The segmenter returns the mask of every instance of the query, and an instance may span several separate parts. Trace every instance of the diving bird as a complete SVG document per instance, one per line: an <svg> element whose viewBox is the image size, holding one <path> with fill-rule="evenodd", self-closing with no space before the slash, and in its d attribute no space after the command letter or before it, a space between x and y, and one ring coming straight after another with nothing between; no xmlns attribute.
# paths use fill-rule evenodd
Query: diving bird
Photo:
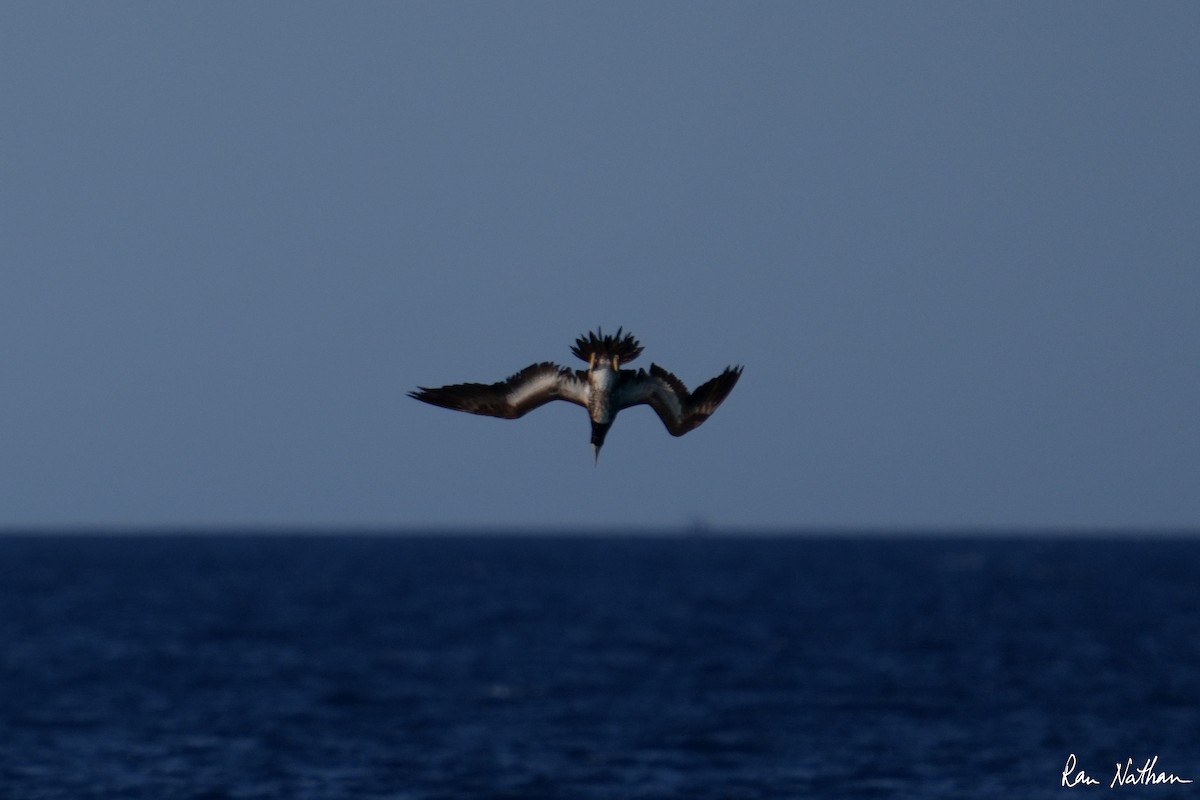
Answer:
<svg viewBox="0 0 1200 800"><path fill-rule="evenodd" d="M468 383L432 388L419 387L408 396L444 408L513 420L553 400L564 400L586 408L591 421L591 443L596 461L607 433L619 411L640 404L647 404L656 412L670 434L679 437L702 424L728 396L744 369L740 366L730 367L692 392L673 374L653 363L648 370L622 370L621 366L637 358L644 349L634 337L618 328L616 335L604 335L600 329L578 338L570 352L588 364L588 370L574 370L549 362L536 363L499 382L492 384Z"/></svg>

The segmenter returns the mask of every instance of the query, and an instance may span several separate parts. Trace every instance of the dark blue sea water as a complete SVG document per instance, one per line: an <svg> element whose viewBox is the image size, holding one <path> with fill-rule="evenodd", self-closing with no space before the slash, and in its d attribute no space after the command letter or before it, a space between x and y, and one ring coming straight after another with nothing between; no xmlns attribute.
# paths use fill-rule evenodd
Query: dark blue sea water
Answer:
<svg viewBox="0 0 1200 800"><path fill-rule="evenodd" d="M1171 539L965 538L497 537L175 536L0 538L0 798L286 799L323 798L1019 798L1122 795L1200 798L1200 541ZM1109 788L1117 762L1155 757L1155 774L1171 773L1198 783ZM1100 786L1062 787L1062 771L1070 755Z"/></svg>

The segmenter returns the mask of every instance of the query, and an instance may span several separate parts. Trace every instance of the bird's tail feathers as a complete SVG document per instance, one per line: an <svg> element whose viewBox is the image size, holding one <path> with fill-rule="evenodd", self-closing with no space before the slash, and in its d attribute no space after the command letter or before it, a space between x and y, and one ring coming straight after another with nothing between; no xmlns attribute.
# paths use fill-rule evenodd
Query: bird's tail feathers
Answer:
<svg viewBox="0 0 1200 800"><path fill-rule="evenodd" d="M598 361L604 361L616 357L621 365L630 362L642 353L643 348L632 334L622 334L623 329L619 327L615 335L604 335L598 327L595 332L589 332L586 336L580 336L570 351L583 361L590 361L594 358Z"/></svg>

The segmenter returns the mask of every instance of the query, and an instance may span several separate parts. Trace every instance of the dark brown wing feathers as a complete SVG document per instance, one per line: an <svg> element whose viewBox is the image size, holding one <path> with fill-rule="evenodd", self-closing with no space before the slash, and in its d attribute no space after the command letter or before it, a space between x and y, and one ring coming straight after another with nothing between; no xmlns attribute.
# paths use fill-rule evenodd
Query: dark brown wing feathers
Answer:
<svg viewBox="0 0 1200 800"><path fill-rule="evenodd" d="M451 385L435 388L420 387L408 395L418 400L453 410L508 419L515 419L552 400L563 399L578 403L583 389L575 372L549 362L542 362L528 367L502 381L493 384L469 383Z"/></svg>
<svg viewBox="0 0 1200 800"><path fill-rule="evenodd" d="M674 436L681 436L699 426L711 415L730 393L740 377L743 367L729 367L722 373L703 384L693 392L689 392L683 382L671 373L652 363L648 374L644 369L632 374L623 373L628 398L625 405L648 404L656 412L667 429Z"/></svg>

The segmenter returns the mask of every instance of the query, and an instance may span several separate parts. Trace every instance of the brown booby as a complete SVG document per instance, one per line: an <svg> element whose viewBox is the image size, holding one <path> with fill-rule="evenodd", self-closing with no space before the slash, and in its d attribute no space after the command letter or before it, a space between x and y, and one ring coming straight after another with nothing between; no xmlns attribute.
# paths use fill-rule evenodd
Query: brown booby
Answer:
<svg viewBox="0 0 1200 800"><path fill-rule="evenodd" d="M492 384L468 383L432 388L419 387L408 395L418 400L449 409L508 419L515 419L553 400L564 400L585 408L589 413L592 429L591 441L596 459L617 413L632 406L646 403L656 412L670 434L679 437L702 424L726 398L737 382L743 370L741 366L728 367L692 392L675 376L653 362L648 370L622 370L621 366L635 359L644 350L634 337L618 328L616 335L603 335L600 330L578 338L570 351L589 365L587 370L574 370L549 362L536 363L499 382Z"/></svg>

